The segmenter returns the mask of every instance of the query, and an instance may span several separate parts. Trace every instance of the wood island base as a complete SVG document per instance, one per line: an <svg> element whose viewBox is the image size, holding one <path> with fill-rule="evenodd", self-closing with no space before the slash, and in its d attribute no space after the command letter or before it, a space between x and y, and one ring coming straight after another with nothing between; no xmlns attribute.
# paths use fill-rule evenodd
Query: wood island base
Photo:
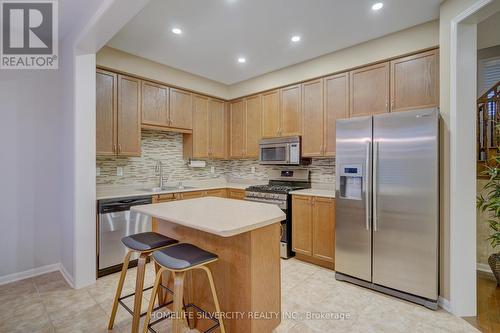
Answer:
<svg viewBox="0 0 500 333"><path fill-rule="evenodd" d="M208 265L212 271L219 300L222 311L225 315L224 321L227 332L247 333L245 332L263 333L271 332L281 323L281 297L280 254L279 250L280 238L280 223L276 223L260 228L229 237L223 237L183 226L163 220L158 220L155 231L183 242L190 243L218 255L220 260ZM195 304L210 313L215 311L208 280L203 271L194 270L185 282L185 302ZM201 331L208 329L214 324L207 319L199 318L197 314L192 314L196 320L190 322L190 326Z"/></svg>

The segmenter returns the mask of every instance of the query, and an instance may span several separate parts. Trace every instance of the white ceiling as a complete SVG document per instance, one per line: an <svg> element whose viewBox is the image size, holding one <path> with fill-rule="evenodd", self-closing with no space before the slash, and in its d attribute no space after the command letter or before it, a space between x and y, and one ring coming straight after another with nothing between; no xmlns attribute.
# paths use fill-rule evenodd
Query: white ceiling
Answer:
<svg viewBox="0 0 500 333"><path fill-rule="evenodd" d="M372 39L438 18L440 0L382 0L385 6L378 12L371 11L371 5L379 0L272 0L150 0L152 1L107 44L111 47L226 84L232 84ZM303 39L293 46L290 37L297 34ZM180 36L171 33L172 27L179 27L184 31ZM248 61L244 64L239 64L236 59L243 55Z"/></svg>

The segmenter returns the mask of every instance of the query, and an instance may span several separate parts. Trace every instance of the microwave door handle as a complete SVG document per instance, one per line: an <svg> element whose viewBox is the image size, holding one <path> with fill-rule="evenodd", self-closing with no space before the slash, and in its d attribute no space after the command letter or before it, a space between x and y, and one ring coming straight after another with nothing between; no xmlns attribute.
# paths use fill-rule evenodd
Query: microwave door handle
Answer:
<svg viewBox="0 0 500 333"><path fill-rule="evenodd" d="M285 161L288 165L290 162L290 144L286 144L285 155L285 156L286 161Z"/></svg>

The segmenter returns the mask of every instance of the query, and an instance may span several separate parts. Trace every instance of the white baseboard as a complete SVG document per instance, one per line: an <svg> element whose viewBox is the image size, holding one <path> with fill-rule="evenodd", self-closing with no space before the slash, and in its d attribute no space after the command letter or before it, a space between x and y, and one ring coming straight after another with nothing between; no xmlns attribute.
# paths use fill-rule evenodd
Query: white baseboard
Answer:
<svg viewBox="0 0 500 333"><path fill-rule="evenodd" d="M55 264L51 264L36 268L31 269L21 272L11 274L2 276L0 276L0 285L2 285L13 282L29 278L48 273L60 270L60 262Z"/></svg>
<svg viewBox="0 0 500 333"><path fill-rule="evenodd" d="M66 269L63 264L60 264L60 268L59 269L64 278L69 285L73 288L75 288L75 285L73 277Z"/></svg>
<svg viewBox="0 0 500 333"><path fill-rule="evenodd" d="M451 313L451 306L449 300L446 299L440 296L439 295L438 301L438 305L443 309Z"/></svg>
<svg viewBox="0 0 500 333"><path fill-rule="evenodd" d="M493 274L493 273L489 265L487 264L477 263L477 270L483 272Z"/></svg>

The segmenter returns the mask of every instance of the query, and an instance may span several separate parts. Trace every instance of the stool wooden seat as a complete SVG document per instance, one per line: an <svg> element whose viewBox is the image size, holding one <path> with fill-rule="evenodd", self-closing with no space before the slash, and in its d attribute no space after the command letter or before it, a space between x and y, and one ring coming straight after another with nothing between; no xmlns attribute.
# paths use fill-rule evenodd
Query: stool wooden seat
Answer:
<svg viewBox="0 0 500 333"><path fill-rule="evenodd" d="M130 313L131 311L120 301L127 297L134 296L134 308L132 313L133 317L132 324L132 333L138 333L141 314L141 303L144 289L144 282L146 263L147 259L153 251L168 247L179 242L172 238L153 232L145 232L132 235L122 238L122 243L129 249L124 259L120 276L117 288L110 318L108 325L110 331L113 327L119 303L122 304ZM137 268L135 293L124 297L121 296L126 275L129 265L131 253L139 253ZM159 304L164 301L162 292L160 292ZM155 263L155 270L159 272L160 266Z"/></svg>
<svg viewBox="0 0 500 333"><path fill-rule="evenodd" d="M189 304L183 306L184 281L186 272L196 269L202 270L206 272L208 280L211 290L216 312L216 318L209 317L216 324L205 332L211 332L219 326L221 333L225 333L225 328L223 323L221 311L211 271L207 265L218 260L218 256L210 252L204 250L194 245L186 243L181 243L153 252L152 258L160 267L157 273L145 319L143 333L147 333L150 328L150 322L156 297L158 292L161 281L162 273L167 271L173 274L174 280L173 313L175 316L173 319L173 333L180 333L186 323L184 312L187 308L192 307L207 314L204 310L193 304Z"/></svg>

